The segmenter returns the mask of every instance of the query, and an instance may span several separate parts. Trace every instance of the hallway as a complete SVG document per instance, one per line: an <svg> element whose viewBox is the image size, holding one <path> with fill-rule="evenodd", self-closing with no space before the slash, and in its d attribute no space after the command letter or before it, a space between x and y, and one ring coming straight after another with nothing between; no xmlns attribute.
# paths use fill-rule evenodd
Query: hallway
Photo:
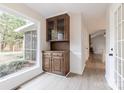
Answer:
<svg viewBox="0 0 124 93"><path fill-rule="evenodd" d="M86 67L84 71L83 75L79 75L70 73L67 78L62 76L57 75L49 73L45 73L32 80L25 84L20 87L21 90L110 90L109 86L108 86L104 76L105 76L104 65L101 61L102 60L97 59L97 55L90 57L88 63L87 61Z"/></svg>

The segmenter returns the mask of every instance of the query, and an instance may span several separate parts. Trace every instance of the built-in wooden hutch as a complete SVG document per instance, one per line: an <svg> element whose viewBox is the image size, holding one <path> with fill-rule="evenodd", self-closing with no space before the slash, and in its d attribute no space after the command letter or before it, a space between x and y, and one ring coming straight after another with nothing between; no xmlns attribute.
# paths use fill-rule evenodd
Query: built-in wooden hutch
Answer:
<svg viewBox="0 0 124 93"><path fill-rule="evenodd" d="M43 53L43 70L49 72L62 75L66 76L70 69L70 64L69 60L70 56L69 57L70 52L69 54L70 46L70 41L69 24L69 15L67 14L63 14L61 15L60 15L46 19L46 38L47 36L46 40L50 43L50 50L44 50Z"/></svg>

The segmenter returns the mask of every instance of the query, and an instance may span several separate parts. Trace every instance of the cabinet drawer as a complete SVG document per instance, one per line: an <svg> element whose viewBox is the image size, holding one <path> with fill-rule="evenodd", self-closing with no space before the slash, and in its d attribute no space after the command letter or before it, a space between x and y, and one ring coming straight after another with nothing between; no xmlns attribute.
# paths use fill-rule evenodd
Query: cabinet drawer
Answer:
<svg viewBox="0 0 124 93"><path fill-rule="evenodd" d="M51 53L43 53L43 56L51 56Z"/></svg>
<svg viewBox="0 0 124 93"><path fill-rule="evenodd" d="M63 55L63 53L52 53L52 56L57 57L62 57Z"/></svg>

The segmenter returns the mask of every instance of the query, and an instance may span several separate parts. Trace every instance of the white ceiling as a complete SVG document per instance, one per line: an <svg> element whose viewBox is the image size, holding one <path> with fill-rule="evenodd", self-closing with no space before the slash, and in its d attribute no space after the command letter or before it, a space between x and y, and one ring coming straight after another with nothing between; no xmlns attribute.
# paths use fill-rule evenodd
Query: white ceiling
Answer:
<svg viewBox="0 0 124 93"><path fill-rule="evenodd" d="M105 26L106 22L106 11L109 4L103 3L72 3L74 4L70 3L31 3L29 4L24 4L26 5L34 10L38 12L43 16L47 18L48 17L53 15L58 14L65 12L81 12L87 16L88 25L88 29L90 33L103 29L105 29L106 25Z"/></svg>

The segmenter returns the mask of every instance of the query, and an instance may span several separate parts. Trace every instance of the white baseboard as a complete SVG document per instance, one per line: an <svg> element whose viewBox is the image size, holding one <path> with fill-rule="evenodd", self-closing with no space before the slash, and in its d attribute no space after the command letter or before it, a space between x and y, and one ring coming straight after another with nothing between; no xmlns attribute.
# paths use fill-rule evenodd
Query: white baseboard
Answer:
<svg viewBox="0 0 124 93"><path fill-rule="evenodd" d="M84 70L86 66L86 64L84 64L82 71L82 76L84 71Z"/></svg>

